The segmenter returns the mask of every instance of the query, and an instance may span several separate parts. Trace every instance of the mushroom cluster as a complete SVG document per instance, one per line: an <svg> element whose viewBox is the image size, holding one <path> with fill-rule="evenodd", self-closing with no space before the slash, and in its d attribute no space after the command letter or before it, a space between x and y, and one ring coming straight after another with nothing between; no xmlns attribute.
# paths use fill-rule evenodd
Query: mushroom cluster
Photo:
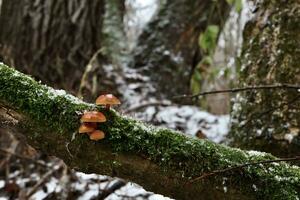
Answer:
<svg viewBox="0 0 300 200"><path fill-rule="evenodd" d="M102 139L105 137L105 133L101 130L97 130L97 123L105 122L106 118L104 114L98 111L88 111L83 114L83 115L80 120L81 121L81 125L79 128L79 133L86 133L88 134L90 139L93 140L97 141ZM110 94L104 94L106 95L101 95L97 98L96 103L96 105L102 105L106 107L109 111L111 105L117 105L121 103L114 95Z"/></svg>

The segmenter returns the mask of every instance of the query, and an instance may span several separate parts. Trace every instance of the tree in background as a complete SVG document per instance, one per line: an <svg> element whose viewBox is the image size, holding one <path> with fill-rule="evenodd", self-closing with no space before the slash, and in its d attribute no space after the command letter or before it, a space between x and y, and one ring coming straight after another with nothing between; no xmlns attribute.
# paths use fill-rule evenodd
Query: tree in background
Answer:
<svg viewBox="0 0 300 200"><path fill-rule="evenodd" d="M244 40L242 52L240 59L240 86L259 85L294 84L298 84L300 80L300 70L299 63L300 53L299 49L300 43L300 6L299 1L276 1L266 0L258 3L255 8L255 17L247 23L244 32ZM232 114L232 124L231 137L234 145L250 149L257 149L283 156L290 155L298 155L300 145L299 141L300 125L300 98L299 91L292 89L269 89L267 90L253 90L238 94L233 103Z"/></svg>
<svg viewBox="0 0 300 200"><path fill-rule="evenodd" d="M153 96L160 99L169 98L177 94L190 92L190 79L196 64L200 59L197 42L200 32L204 31L210 23L222 27L229 11L229 7L225 0L216 2L212 1L204 1L198 2L187 0L161 1L156 15L142 32L135 47L132 52L128 52L126 35L124 33L124 1L113 0L115 1L95 0L88 3L74 0L57 2L53 1L41 2L27 1L17 2L4 0L0 20L1 27L6 27L0 34L0 54L4 62L11 65L24 72L28 73L53 86L63 88L76 93L80 86L80 94L88 98L106 90L115 92L122 96L125 88L119 87L120 83L126 85L135 82L137 86L136 91L143 90L147 95L143 98L149 98ZM143 88L144 80L132 77L126 77L126 70L133 70L148 78L147 83L152 86L152 90ZM137 92L139 96L143 92Z"/></svg>

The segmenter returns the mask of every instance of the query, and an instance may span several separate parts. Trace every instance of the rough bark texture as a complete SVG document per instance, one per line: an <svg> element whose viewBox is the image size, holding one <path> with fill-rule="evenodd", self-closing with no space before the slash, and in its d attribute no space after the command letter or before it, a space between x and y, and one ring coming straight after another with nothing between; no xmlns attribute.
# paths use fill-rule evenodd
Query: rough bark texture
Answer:
<svg viewBox="0 0 300 200"><path fill-rule="evenodd" d="M27 122L25 127L31 130L25 132L26 137L33 146L43 151L61 158L71 167L84 172L92 172L122 177L137 182L149 190L179 199L296 199L300 193L300 169L295 166L291 166L284 163L279 163L264 165L250 166L214 176L205 178L192 184L187 184L190 179L211 171L228 167L243 163L274 158L271 154L249 151L244 151L215 144L206 140L201 140L190 138L176 131L149 126L130 118L123 116L112 110L107 111L92 104L85 103L75 97L36 82L31 78L13 69L1 64L0 69L0 99L1 105L14 110L22 114ZM72 134L78 129L80 114L85 110L97 110L101 110L106 116L108 121L99 125L100 129L106 133L106 139L96 142L90 141L85 134L78 135L72 140Z"/></svg>
<svg viewBox="0 0 300 200"><path fill-rule="evenodd" d="M156 90L152 90L151 96L155 96L158 98L169 98L179 94L190 93L190 80L196 66L201 59L201 55L199 49L198 38L200 33L204 31L208 25L217 25L222 27L230 9L226 1L207 1L179 0L175 1L171 0L161 1L161 7L157 15L145 29L140 37L136 48L134 51L134 57L132 67L139 70L141 74L145 75L150 78L152 85Z"/></svg>
<svg viewBox="0 0 300 200"><path fill-rule="evenodd" d="M257 5L257 11L254 19L247 24L244 31L244 41L243 50L241 58L241 86L252 85L261 85L283 83L297 84L300 80L300 69L299 65L300 53L300 3L298 0L286 1L276 1L266 0ZM233 105L233 123L231 135L234 144L240 147L254 148L272 153L276 155L298 155L300 148L300 93L294 90L260 90L258 91L251 91L238 95Z"/></svg>
<svg viewBox="0 0 300 200"><path fill-rule="evenodd" d="M59 1L51 0L44 1L34 0L26 0L22 1L14 0L3 0L0 21L1 32L0 33L0 58L3 57L3 61L11 65L24 72L28 73L53 86L66 89L73 92L78 89L80 79L87 63L92 55L99 49L101 45L100 36L102 32L102 20L104 12L104 0L85 1L71 0L63 0Z"/></svg>

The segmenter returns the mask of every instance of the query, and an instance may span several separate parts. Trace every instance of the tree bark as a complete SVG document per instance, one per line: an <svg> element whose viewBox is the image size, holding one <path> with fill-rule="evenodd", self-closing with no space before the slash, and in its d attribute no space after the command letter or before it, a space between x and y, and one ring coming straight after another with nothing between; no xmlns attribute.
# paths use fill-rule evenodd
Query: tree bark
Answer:
<svg viewBox="0 0 300 200"><path fill-rule="evenodd" d="M124 29L124 1L114 0L105 0L105 12L102 19L103 21L100 39L102 43L101 48L96 51L87 64L82 77L79 88L78 95L89 101L96 98L98 94L108 93L112 93L117 95L122 98L124 92L118 88L123 85L127 86L126 82L124 81L125 77L123 66L124 63L127 63L130 56L126 50L128 45L126 35Z"/></svg>
<svg viewBox="0 0 300 200"><path fill-rule="evenodd" d="M300 83L300 71L299 62L300 54L299 50L300 42L300 4L298 0L286 1L276 1L266 0L256 5L256 12L255 16L246 26L244 32L244 40L243 49L241 57L241 73L240 82L241 87L249 85L288 84ZM254 148L282 156L293 155L298 155L300 147L299 137L300 129L300 93L295 90L273 90L255 90L239 94L235 100L232 114L233 120L231 135L234 145L247 148Z"/></svg>
<svg viewBox="0 0 300 200"><path fill-rule="evenodd" d="M117 94L125 101L127 105L135 104L136 102L132 102L132 96L138 96L138 102L147 101L152 98L157 100L170 99L177 94L190 93L190 79L193 73L195 67L201 58L198 42L199 34L205 30L208 25L213 24L222 27L230 9L225 0L216 2L212 1L205 1L177 0L169 1L160 2L159 10L152 20L139 37L137 43L132 52L127 48L126 39L122 22L122 14L116 9L109 9L110 15L105 15L104 20L111 22L103 25L109 32L103 39L103 50L97 53L90 63L85 72L80 89L80 94L88 99L100 93L111 91ZM130 95L125 95L127 88L134 88ZM113 1L106 4L109 5L117 4ZM131 96L130 100L127 96Z"/></svg>
<svg viewBox="0 0 300 200"><path fill-rule="evenodd" d="M225 0L217 1L213 1L171 0L167 0L161 2L161 7L158 13L149 24L139 38L137 45L133 52L134 58L131 67L140 71L141 74L150 78L149 82L154 89L153 91L147 91L151 94L148 96L154 96L159 99L170 99L179 94L187 94L191 93L190 86L191 77L197 64L201 60L201 56L198 40L200 33L205 31L208 25L216 25L222 27L225 22L230 10L229 6Z"/></svg>
<svg viewBox="0 0 300 200"><path fill-rule="evenodd" d="M21 1L15 0L3 0L1 9L0 24L1 29L0 36L0 59L2 56L3 61L26 73L30 74L46 83L58 88L63 88L73 92L77 92L82 74L90 58L102 45L101 37L102 31L102 21L105 10L105 5L103 0L84 1L72 0L50 1L28 0Z"/></svg>
<svg viewBox="0 0 300 200"><path fill-rule="evenodd" d="M158 128L144 124L131 118L121 115L113 110L108 111L93 104L86 103L60 90L55 90L39 83L27 76L5 65L0 64L0 99L1 105L22 114L24 121L20 122L23 131L25 126L29 130L24 133L29 142L36 148L61 158L71 167L79 171L105 174L125 178L140 184L149 190L179 199L296 199L300 194L300 169L295 166L291 166L285 163L281 163L262 165L252 165L201 179L193 183L188 181L214 170L218 170L244 163L276 158L269 154L251 151L245 151L216 144L206 140L193 139L178 132L167 129ZM80 115L85 110L101 110L107 118L107 122L99 124L99 128L106 133L106 139L96 142L92 141L85 135L81 134L72 139L72 133L76 132L79 126Z"/></svg>

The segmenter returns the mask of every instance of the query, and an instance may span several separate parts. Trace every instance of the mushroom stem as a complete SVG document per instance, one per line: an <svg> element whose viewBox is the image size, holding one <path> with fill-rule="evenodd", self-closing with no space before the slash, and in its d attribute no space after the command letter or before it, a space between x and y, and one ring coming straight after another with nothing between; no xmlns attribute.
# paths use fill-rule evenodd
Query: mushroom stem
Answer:
<svg viewBox="0 0 300 200"><path fill-rule="evenodd" d="M106 104L106 109L109 110L110 108L110 104Z"/></svg>

